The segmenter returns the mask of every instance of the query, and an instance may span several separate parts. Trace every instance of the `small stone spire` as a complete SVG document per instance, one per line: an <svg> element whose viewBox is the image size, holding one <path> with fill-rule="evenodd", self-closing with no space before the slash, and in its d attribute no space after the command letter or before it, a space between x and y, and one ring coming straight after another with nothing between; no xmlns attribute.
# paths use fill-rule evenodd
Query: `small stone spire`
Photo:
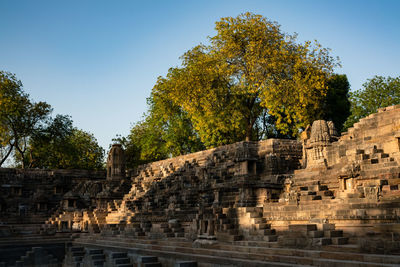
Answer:
<svg viewBox="0 0 400 267"><path fill-rule="evenodd" d="M124 151L121 144L113 144L108 154L107 165L107 179L123 178L126 176L125 171L125 163L126 165Z"/></svg>

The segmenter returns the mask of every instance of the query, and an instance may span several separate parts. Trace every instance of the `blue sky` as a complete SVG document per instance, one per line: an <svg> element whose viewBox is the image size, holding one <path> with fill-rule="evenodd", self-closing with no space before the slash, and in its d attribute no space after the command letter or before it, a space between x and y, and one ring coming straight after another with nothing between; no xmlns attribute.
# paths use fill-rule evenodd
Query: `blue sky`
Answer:
<svg viewBox="0 0 400 267"><path fill-rule="evenodd" d="M207 37L215 34L214 23L222 17L234 16L248 11L262 15L281 24L283 31L290 33L297 32L300 41L317 39L324 47L332 48L332 55L340 57L342 67L336 72L347 74L353 90L359 89L364 82L375 75L400 76L400 1L371 1L363 0L331 1L250 1L221 0L207 1L84 1L30 1L0 0L0 69L14 73L23 82L25 90L36 101L46 101L54 107L54 114L70 114L77 127L93 133L106 150L115 134L127 135L132 124L140 120L146 109L146 100L158 76L167 74L168 68L179 65L179 56L197 44L207 42Z"/></svg>

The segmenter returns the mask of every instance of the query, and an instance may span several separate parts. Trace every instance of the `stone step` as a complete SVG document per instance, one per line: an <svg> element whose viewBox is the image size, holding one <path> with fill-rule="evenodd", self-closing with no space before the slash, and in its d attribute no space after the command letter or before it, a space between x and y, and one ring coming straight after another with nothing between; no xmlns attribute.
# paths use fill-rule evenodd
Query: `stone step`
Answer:
<svg viewBox="0 0 400 267"><path fill-rule="evenodd" d="M347 237L333 237L331 238L332 240L332 244L335 245L343 245L348 244L349 240L349 238Z"/></svg>
<svg viewBox="0 0 400 267"><path fill-rule="evenodd" d="M75 246L71 247L68 249L72 252L80 252L84 251L84 247L73 247Z"/></svg>
<svg viewBox="0 0 400 267"><path fill-rule="evenodd" d="M94 260L105 260L105 255L103 254L98 254L96 255L91 255L91 259Z"/></svg>
<svg viewBox="0 0 400 267"><path fill-rule="evenodd" d="M111 253L111 258L114 259L125 258L127 257L127 253L125 252L115 252Z"/></svg>
<svg viewBox="0 0 400 267"><path fill-rule="evenodd" d="M159 262L154 262L152 263L144 263L143 266L146 267L162 267L162 264Z"/></svg>
<svg viewBox="0 0 400 267"><path fill-rule="evenodd" d="M315 246L322 246L331 245L332 243L332 239L330 238L324 237L320 237L322 238L313 238L312 241L312 245Z"/></svg>
<svg viewBox="0 0 400 267"><path fill-rule="evenodd" d="M114 259L114 263L117 264L130 264L130 259L126 257L127 258L120 258Z"/></svg>
<svg viewBox="0 0 400 267"><path fill-rule="evenodd" d="M300 232L316 231L317 229L317 228L316 224L293 224L289 225L289 231Z"/></svg>
<svg viewBox="0 0 400 267"><path fill-rule="evenodd" d="M263 240L267 242L277 242L278 238L278 236L276 235L265 235L267 236L263 236Z"/></svg>
<svg viewBox="0 0 400 267"><path fill-rule="evenodd" d="M341 230L327 230L329 231L324 231L324 237L330 237L328 238L338 237L342 237L343 235L343 231Z"/></svg>
<svg viewBox="0 0 400 267"><path fill-rule="evenodd" d="M142 263L151 263L158 262L158 258L154 256L142 256L141 258L140 256L139 262Z"/></svg>
<svg viewBox="0 0 400 267"><path fill-rule="evenodd" d="M75 257L81 257L85 255L85 251L74 251L73 253L72 251L72 256Z"/></svg>
<svg viewBox="0 0 400 267"><path fill-rule="evenodd" d="M312 238L319 238L324 237L324 231L320 231L316 230L317 231L311 231L307 232L308 236Z"/></svg>
<svg viewBox="0 0 400 267"><path fill-rule="evenodd" d="M259 218L252 218L249 220L251 224L257 224L266 223L266 219L261 217L257 217ZM259 215L262 216L262 215L263 214Z"/></svg>
<svg viewBox="0 0 400 267"><path fill-rule="evenodd" d="M177 262L176 262L174 266L177 267L195 267L199 266L197 264L197 262L193 261L179 261ZM1 267L1 264L0 266Z"/></svg>
<svg viewBox="0 0 400 267"><path fill-rule="evenodd" d="M103 254L103 250L99 249L91 249L87 252L89 252L89 255L102 254Z"/></svg>
<svg viewBox="0 0 400 267"><path fill-rule="evenodd" d="M261 229L259 230L249 230L249 235L274 235L276 234L276 230L274 229Z"/></svg>
<svg viewBox="0 0 400 267"><path fill-rule="evenodd" d="M259 230L270 229L271 227L271 225L269 224L262 223L260 224L254 224L250 226L255 230Z"/></svg>
<svg viewBox="0 0 400 267"><path fill-rule="evenodd" d="M81 256L74 256L73 259L74 262L82 262L83 261L83 257Z"/></svg>
<svg viewBox="0 0 400 267"><path fill-rule="evenodd" d="M99 266L104 266L105 265L105 261L103 260L95 260L97 261L93 261L93 265L97 267L97 266L101 267Z"/></svg>
<svg viewBox="0 0 400 267"><path fill-rule="evenodd" d="M233 234L217 232L216 234L217 240L221 241L222 242L229 242L238 241L243 239L243 236L237 234Z"/></svg>
<svg viewBox="0 0 400 267"><path fill-rule="evenodd" d="M364 165L361 165L361 171L373 170L377 170L382 169L382 170L387 169L393 167L398 167L398 166L397 162L388 160L383 161L381 160L375 159L371 159L369 161L371 162Z"/></svg>

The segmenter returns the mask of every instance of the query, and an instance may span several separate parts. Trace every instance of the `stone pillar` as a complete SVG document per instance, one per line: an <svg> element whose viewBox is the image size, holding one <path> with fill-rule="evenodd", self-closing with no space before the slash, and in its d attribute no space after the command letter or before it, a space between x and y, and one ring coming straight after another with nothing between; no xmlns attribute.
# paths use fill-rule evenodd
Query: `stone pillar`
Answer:
<svg viewBox="0 0 400 267"><path fill-rule="evenodd" d="M215 220L212 219L208 220L208 226L207 233L209 236L213 236L214 234L214 229L215 231L214 226L214 221Z"/></svg>

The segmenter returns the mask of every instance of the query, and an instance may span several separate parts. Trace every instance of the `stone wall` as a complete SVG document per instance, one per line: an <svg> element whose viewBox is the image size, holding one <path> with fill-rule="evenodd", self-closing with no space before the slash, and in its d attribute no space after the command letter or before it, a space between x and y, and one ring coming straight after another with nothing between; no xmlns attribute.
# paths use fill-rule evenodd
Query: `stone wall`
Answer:
<svg viewBox="0 0 400 267"><path fill-rule="evenodd" d="M0 168L0 203L1 207L0 212L0 221L9 224L18 223L44 223L56 210L60 208L60 203L66 193L74 188L80 183L87 181L100 181L105 179L105 171L73 170L50 170Z"/></svg>
<svg viewBox="0 0 400 267"><path fill-rule="evenodd" d="M332 143L332 147L328 150L328 154L327 158L329 166L339 163L346 163L348 160L357 161L361 150L365 152L372 152L374 148L383 150L386 153L397 159L399 157L400 119L400 106L392 106L385 108L379 109L377 113L372 114L367 117L362 119L346 132L341 137L338 142Z"/></svg>
<svg viewBox="0 0 400 267"><path fill-rule="evenodd" d="M122 230L131 234L139 233L153 238L184 235L189 236L216 236L220 241L251 240L276 240L276 230L289 243L292 239L284 234L296 231L323 231L314 233L314 237L308 240L308 234L304 238L305 245L353 242L363 242L369 233L379 236L391 235L395 237L389 247L395 248L398 244L396 230L400 207L397 200L400 196L399 185L400 181L399 148L400 108L396 106L384 109L362 120L341 137L337 136L331 122L319 121L309 128L310 134L305 134L304 149L298 141L273 139L260 142L243 142L178 157L141 166L131 174L132 188L106 217L106 225L119 225L123 228L105 229L104 234ZM309 155L302 160L305 168L301 169L299 163L303 155ZM301 224L310 225L306 227L294 227ZM181 223L170 224L170 220Z"/></svg>

